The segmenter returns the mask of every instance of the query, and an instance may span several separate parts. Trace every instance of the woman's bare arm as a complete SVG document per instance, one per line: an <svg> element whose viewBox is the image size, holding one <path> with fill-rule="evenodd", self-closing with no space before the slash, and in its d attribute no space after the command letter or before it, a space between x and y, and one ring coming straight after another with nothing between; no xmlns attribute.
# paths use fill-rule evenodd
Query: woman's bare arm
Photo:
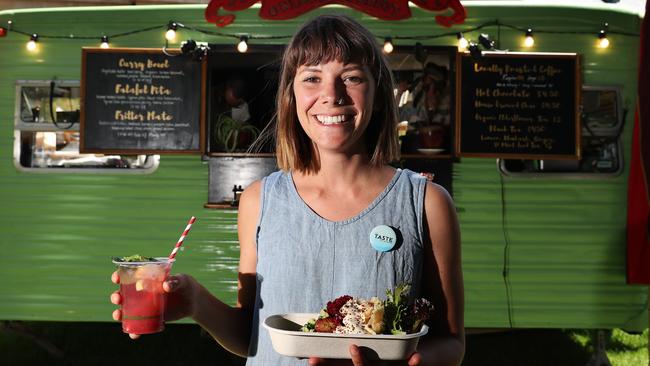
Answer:
<svg viewBox="0 0 650 366"><path fill-rule="evenodd" d="M423 278L422 287L424 296L431 299L435 305L434 317L430 322L431 326L430 335L421 340L418 350L422 359L421 365L460 365L464 356L465 344L464 321L464 295L462 271L459 226L454 204L448 193L440 186L428 183L425 194L425 218L424 222L426 241L423 268Z"/></svg>

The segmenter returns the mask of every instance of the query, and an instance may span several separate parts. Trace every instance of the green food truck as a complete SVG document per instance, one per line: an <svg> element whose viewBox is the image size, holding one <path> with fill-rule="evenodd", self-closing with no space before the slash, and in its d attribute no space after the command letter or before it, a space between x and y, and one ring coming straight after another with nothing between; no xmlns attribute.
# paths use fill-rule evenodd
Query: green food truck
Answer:
<svg viewBox="0 0 650 366"><path fill-rule="evenodd" d="M234 14L230 24L220 27L206 21L206 5L126 6L0 10L0 199L2 210L0 249L3 254L0 320L30 321L110 322L113 306L106 298L116 288L109 280L112 256L135 254L162 256L169 254L190 216L198 217L172 270L192 274L218 297L231 304L236 302L238 250L236 205L242 188L276 168L269 139L279 64L283 47L299 25L316 14L341 13L359 20L377 36L393 69L400 112L399 132L403 158L394 164L428 174L452 193L461 224L467 329L564 328L644 330L648 325L648 287L626 284L626 200L637 85L639 37L644 5L639 1L608 2L592 0L573 3L562 1L462 1L466 17L447 27L436 22L436 16L451 14L453 9L433 11L409 4L410 18L386 21L345 6L328 5L282 21L260 18L261 4L232 13L220 8L219 14ZM140 98L143 88L158 87L155 98ZM125 85L124 80L139 82L139 89ZM228 103L229 95L239 96L239 104Z"/></svg>

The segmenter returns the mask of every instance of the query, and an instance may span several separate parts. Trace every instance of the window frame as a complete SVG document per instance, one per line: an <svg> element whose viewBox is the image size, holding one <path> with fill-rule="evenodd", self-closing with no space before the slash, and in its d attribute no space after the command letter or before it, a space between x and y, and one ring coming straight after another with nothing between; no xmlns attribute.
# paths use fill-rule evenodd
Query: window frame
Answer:
<svg viewBox="0 0 650 366"><path fill-rule="evenodd" d="M623 147L623 141L621 137L624 128L626 113L623 106L622 87L618 85L582 85L581 92L590 91L614 91L617 96L616 106L617 110L617 119L616 124L611 127L592 128L588 130L581 121L581 137L584 141L585 136L604 137L613 137L612 141L616 142L616 150L619 164L617 171L600 173L596 172L546 172L542 171L528 172L512 172L506 169L504 161L513 159L496 159L496 163L497 169L502 176L530 179L538 179L542 178L553 179L561 178L572 179L611 179L620 176L624 171L625 159ZM581 96L580 112L582 117L583 104L583 100ZM544 159L523 159L529 161L544 161ZM586 145L581 143L583 149ZM593 135L589 132L593 132Z"/></svg>
<svg viewBox="0 0 650 366"><path fill-rule="evenodd" d="M75 87L80 88L80 80L15 80L14 107L14 120L13 127L14 135L12 160L14 166L18 171L28 173L45 173L64 174L68 173L107 174L151 174L158 169L160 162L160 155L149 155L153 160L150 167L142 168L119 168L107 167L103 168L53 167L27 167L22 165L20 161L21 153L21 132L50 132L79 131L79 122L75 123L68 128L59 128L51 122L27 122L23 121L21 112L22 100L22 89L25 87L48 87L52 81L55 81L58 86L74 88Z"/></svg>

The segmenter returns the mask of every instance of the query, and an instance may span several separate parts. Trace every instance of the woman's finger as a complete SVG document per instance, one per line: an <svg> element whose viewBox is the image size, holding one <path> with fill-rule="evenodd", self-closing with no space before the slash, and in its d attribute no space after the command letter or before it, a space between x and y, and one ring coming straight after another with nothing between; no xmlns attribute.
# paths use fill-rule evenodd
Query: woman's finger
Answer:
<svg viewBox="0 0 650 366"><path fill-rule="evenodd" d="M365 362L361 352L359 348L355 345L350 345L349 350L351 356L351 360L354 366L363 366Z"/></svg>
<svg viewBox="0 0 650 366"><path fill-rule="evenodd" d="M110 295L110 302L116 305L120 305L121 303L121 295L117 290Z"/></svg>
<svg viewBox="0 0 650 366"><path fill-rule="evenodd" d="M409 358L408 362L408 366L417 366L421 365L421 358L420 354L416 352Z"/></svg>
<svg viewBox="0 0 650 366"><path fill-rule="evenodd" d="M176 290L177 290L180 285L180 281L178 277L172 276L167 279L167 280L163 282L163 290L168 293L172 292Z"/></svg>
<svg viewBox="0 0 650 366"><path fill-rule="evenodd" d="M119 276L117 271L116 271L112 273L111 277L111 281L116 284L119 284L120 281Z"/></svg>
<svg viewBox="0 0 650 366"><path fill-rule="evenodd" d="M141 336L137 334L133 334L129 333L129 337L132 339L137 339Z"/></svg>
<svg viewBox="0 0 650 366"><path fill-rule="evenodd" d="M115 309L112 314L112 318L116 321L121 321L122 317L122 313L120 309Z"/></svg>

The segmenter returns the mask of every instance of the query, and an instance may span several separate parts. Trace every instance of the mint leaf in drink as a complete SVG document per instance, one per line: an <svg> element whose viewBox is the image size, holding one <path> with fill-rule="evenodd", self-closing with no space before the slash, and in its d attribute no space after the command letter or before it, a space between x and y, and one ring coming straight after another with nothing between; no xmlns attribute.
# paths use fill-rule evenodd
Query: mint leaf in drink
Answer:
<svg viewBox="0 0 650 366"><path fill-rule="evenodd" d="M157 260L156 258L152 257L147 257L137 254L134 255L122 257L114 257L113 259L118 262L156 262Z"/></svg>

